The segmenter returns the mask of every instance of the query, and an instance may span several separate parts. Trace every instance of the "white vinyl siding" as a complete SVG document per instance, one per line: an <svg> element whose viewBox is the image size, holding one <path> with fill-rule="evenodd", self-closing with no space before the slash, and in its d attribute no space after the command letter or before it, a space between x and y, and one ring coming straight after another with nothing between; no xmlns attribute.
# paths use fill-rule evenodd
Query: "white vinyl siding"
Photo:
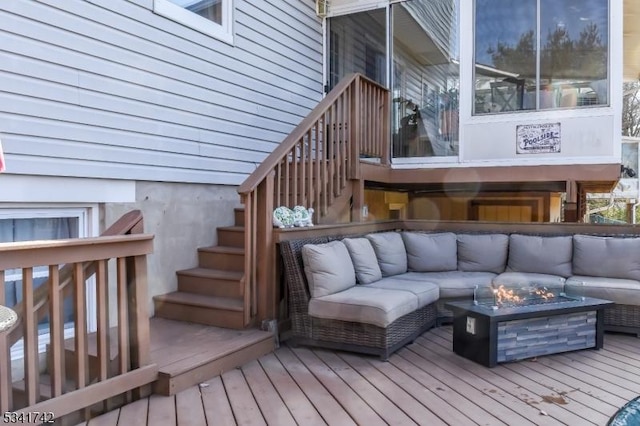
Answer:
<svg viewBox="0 0 640 426"><path fill-rule="evenodd" d="M268 1L235 0L234 47L154 13L151 0L66 0L44 0L36 2L11 1L0 3L0 119L0 132L7 157L8 173L239 185L322 98L322 53L321 20L315 16L313 4L296 0Z"/></svg>

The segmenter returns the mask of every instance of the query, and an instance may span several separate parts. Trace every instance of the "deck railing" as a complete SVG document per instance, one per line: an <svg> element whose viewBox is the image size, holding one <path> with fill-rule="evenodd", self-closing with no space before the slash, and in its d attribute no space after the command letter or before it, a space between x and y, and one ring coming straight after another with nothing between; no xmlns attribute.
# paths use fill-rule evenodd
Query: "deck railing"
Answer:
<svg viewBox="0 0 640 426"><path fill-rule="evenodd" d="M278 205L292 208L297 205L314 208L314 220L320 223L333 212L331 207L340 202L342 206L351 206L352 220L358 220L362 202L362 191L360 163L364 158L388 165L390 156L389 131L390 102L388 89L359 74L353 74L342 80L255 170L238 189L245 207L245 308L245 319L247 323L257 315L258 319L275 318L277 294L273 267L275 260L273 237L272 212Z"/></svg>
<svg viewBox="0 0 640 426"><path fill-rule="evenodd" d="M149 363L149 329L146 268L146 255L153 251L153 235L142 234L142 215L137 211L124 216L106 232L100 237L63 240L7 243L0 244L0 303L4 303L4 279L6 270L17 269L22 271L22 301L14 308L19 314L20 324L11 332L0 336L0 374L0 412L14 411L52 413L58 418L122 394L128 399L128 392L152 382L157 376L156 366ZM13 377L10 346L22 337L22 365L12 365L21 377ZM34 269L48 268L48 280L34 290ZM89 318L86 299L88 290L96 293L96 316ZM49 337L45 368L39 354L39 341L45 332ZM72 324L65 324L64 313L71 310L73 316ZM89 330L88 323L96 323L96 332ZM71 327L73 340L64 341L68 335ZM48 317L48 321L38 324L43 317ZM113 273L113 279L109 281L109 272Z"/></svg>

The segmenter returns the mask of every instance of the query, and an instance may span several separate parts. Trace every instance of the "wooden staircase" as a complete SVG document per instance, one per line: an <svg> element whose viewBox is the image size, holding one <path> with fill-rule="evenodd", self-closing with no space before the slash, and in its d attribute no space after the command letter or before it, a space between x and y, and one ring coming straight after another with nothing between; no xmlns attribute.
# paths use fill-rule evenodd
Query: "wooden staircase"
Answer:
<svg viewBox="0 0 640 426"><path fill-rule="evenodd" d="M242 329L252 325L246 323L244 296L245 289L244 272L245 253L244 246L244 210L238 207L234 210L235 226L217 228L218 246L198 248L198 267L177 271L178 291L154 297L155 315L156 317L235 329Z"/></svg>

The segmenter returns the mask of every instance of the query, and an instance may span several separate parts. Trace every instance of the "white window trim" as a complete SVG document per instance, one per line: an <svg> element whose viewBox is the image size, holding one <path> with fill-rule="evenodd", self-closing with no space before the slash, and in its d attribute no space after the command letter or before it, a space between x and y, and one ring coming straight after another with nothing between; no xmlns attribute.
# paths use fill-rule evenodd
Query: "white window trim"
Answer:
<svg viewBox="0 0 640 426"><path fill-rule="evenodd" d="M167 0L154 0L153 5L154 12L158 14L229 44L233 45L234 40L233 33L233 0L222 0L222 23L219 24L190 11Z"/></svg>
<svg viewBox="0 0 640 426"><path fill-rule="evenodd" d="M79 221L79 238L94 236L98 234L98 210L97 205L85 206L67 206L63 207L51 206L45 207L41 205L31 208L27 205L16 208L12 208L0 209L0 219L15 219L38 218L65 217L76 217ZM94 278L92 277L87 288L86 296L87 310L87 327L89 332L93 332L97 330L96 316L97 308L96 304L97 296L95 291ZM21 339L12 346L10 355L12 361L22 359L24 347L23 339ZM39 353L44 353L50 341L50 333L45 333L38 336L38 345ZM74 334L74 328L65 328L64 333L64 339L72 338Z"/></svg>

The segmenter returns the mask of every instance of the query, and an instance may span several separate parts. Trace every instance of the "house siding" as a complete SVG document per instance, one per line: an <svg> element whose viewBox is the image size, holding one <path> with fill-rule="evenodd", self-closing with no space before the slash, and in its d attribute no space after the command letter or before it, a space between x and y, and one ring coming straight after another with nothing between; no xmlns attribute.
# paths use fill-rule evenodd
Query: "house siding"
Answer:
<svg viewBox="0 0 640 426"><path fill-rule="evenodd" d="M294 0L235 0L233 46L154 13L152 0L66 0L4 1L0 5L0 133L7 158L8 173L232 185L240 184L322 98L322 26L313 9L313 3Z"/></svg>

